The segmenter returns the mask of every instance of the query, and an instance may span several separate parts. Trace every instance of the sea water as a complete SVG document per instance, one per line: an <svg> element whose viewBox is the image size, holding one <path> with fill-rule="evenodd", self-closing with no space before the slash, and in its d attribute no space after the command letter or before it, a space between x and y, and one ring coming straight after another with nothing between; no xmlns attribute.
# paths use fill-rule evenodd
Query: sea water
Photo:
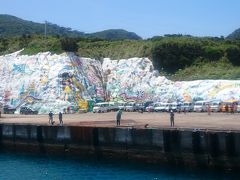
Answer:
<svg viewBox="0 0 240 180"><path fill-rule="evenodd" d="M24 179L32 179L36 180L41 179L50 179L52 180L57 179L72 180L76 179L83 180L130 180L134 179L139 180L145 180L174 179L238 179L237 175L230 172L226 173L220 172L200 171L178 168L166 167L162 167L158 165L152 165L146 164L125 162L125 161L102 160L91 158L68 157L56 156L40 155L13 153L0 153L0 179L15 179L19 180Z"/></svg>

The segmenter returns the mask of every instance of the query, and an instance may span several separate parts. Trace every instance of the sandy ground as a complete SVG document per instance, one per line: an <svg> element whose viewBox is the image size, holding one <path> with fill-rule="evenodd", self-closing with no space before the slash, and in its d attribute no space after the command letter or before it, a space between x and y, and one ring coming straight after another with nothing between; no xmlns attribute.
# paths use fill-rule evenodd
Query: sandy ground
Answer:
<svg viewBox="0 0 240 180"><path fill-rule="evenodd" d="M213 113L212 112L210 116L206 113L190 113L182 114L175 113L175 128L192 129L200 129L231 130L240 130L240 114ZM169 113L151 113L143 112L145 113L131 112L123 112L122 117L121 123L121 127L127 127L144 128L147 123L149 128L170 128ZM116 117L116 112L110 112L108 113L94 113L72 114L63 114L63 121L65 126L69 125L74 126L82 126L105 127L116 127L115 115ZM48 125L48 115L10 115L2 114L2 116L0 119L0 123L29 124ZM58 119L58 115L54 115L55 126L59 124Z"/></svg>

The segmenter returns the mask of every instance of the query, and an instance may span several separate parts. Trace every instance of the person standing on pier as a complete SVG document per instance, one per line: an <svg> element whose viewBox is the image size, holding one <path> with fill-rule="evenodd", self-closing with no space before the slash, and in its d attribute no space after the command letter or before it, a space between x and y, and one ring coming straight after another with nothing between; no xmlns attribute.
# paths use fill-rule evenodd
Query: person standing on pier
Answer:
<svg viewBox="0 0 240 180"><path fill-rule="evenodd" d="M211 107L209 103L207 106L207 109L208 115L211 115Z"/></svg>
<svg viewBox="0 0 240 180"><path fill-rule="evenodd" d="M170 112L170 121L171 127L174 127L174 113L172 109Z"/></svg>
<svg viewBox="0 0 240 180"><path fill-rule="evenodd" d="M184 107L183 111L186 116L186 108Z"/></svg>
<svg viewBox="0 0 240 180"><path fill-rule="evenodd" d="M228 104L226 104L225 108L225 112L228 113L229 109Z"/></svg>
<svg viewBox="0 0 240 180"><path fill-rule="evenodd" d="M122 110L120 108L117 112L116 118L117 124L117 126L120 126L120 122L122 113Z"/></svg>
<svg viewBox="0 0 240 180"><path fill-rule="evenodd" d="M63 125L62 114L63 113L59 112L59 125Z"/></svg>
<svg viewBox="0 0 240 180"><path fill-rule="evenodd" d="M53 114L50 110L49 115L49 124L53 125L54 123L53 118Z"/></svg>

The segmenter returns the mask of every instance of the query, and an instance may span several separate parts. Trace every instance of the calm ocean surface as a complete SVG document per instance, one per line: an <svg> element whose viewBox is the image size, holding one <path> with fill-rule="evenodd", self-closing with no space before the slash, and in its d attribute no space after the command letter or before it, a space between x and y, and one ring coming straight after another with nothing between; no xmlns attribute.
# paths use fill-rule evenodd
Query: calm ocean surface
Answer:
<svg viewBox="0 0 240 180"><path fill-rule="evenodd" d="M138 164L124 162L112 161L98 160L90 158L78 159L74 158L70 158L55 156L24 154L4 153L0 152L0 179L32 179L36 180L41 179L61 179L72 180L76 179L87 180L128 180L132 179L143 180L174 179L238 179L237 176L230 173L200 171L187 170L176 168L169 168L142 164L136 163Z"/></svg>

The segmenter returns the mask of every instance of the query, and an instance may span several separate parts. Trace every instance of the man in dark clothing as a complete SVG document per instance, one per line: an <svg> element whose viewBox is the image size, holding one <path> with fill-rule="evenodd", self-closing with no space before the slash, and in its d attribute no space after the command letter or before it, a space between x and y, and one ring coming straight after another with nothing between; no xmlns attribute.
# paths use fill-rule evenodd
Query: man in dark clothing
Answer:
<svg viewBox="0 0 240 180"><path fill-rule="evenodd" d="M174 113L172 109L170 112L170 122L172 128L174 125Z"/></svg>
<svg viewBox="0 0 240 180"><path fill-rule="evenodd" d="M122 113L122 110L120 108L117 112L116 118L117 122L117 126L121 125L120 124L121 117Z"/></svg>
<svg viewBox="0 0 240 180"><path fill-rule="evenodd" d="M184 110L184 114L186 114L186 108L184 108L183 112Z"/></svg>
<svg viewBox="0 0 240 180"><path fill-rule="evenodd" d="M225 112L228 113L229 109L228 105L226 104L225 108Z"/></svg>
<svg viewBox="0 0 240 180"><path fill-rule="evenodd" d="M62 113L60 111L59 114L59 124L62 125L63 125L62 117Z"/></svg>
<svg viewBox="0 0 240 180"><path fill-rule="evenodd" d="M53 114L50 110L49 115L49 124L53 125L54 123L53 118Z"/></svg>

